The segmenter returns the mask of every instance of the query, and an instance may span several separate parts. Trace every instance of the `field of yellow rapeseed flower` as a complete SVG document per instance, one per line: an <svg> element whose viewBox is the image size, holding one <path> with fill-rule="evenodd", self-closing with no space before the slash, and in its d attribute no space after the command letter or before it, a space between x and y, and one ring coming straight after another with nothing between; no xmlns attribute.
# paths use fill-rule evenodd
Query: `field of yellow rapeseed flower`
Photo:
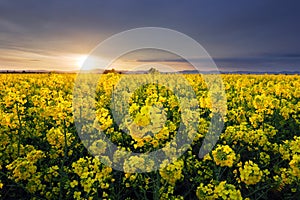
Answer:
<svg viewBox="0 0 300 200"><path fill-rule="evenodd" d="M124 87L121 94L129 96L127 102L120 99L115 102L117 107L127 109L125 119L117 124L112 112L111 104L112 94L123 75L134 80L136 75L107 74L102 76L97 87L94 101L96 109L96 119L89 119L89 112L84 110L79 116L92 121L112 142L121 148L114 152L113 158L100 155L111 150L104 140L90 135L93 141L88 150L83 143L89 143L89 139L83 142L76 130L72 103L74 86L76 75L72 74L0 74L0 199L7 199L198 199L298 199L300 194L300 75L222 75L227 101L227 113L224 119L224 127L217 143L212 150L202 158L198 157L199 150L208 130L212 116L212 105L209 91L201 75L184 75L197 97L197 101L189 103L195 106L199 120L197 133L186 132L194 135L193 141L181 157L169 164L166 160L162 162L161 167L156 171L145 173L132 173L134 167L141 171L149 171L156 163L143 157L133 156L124 161L124 150L135 152L149 152L163 148L162 153L170 157L179 149L170 141L175 138L182 120L187 131L189 118L181 119L183 110L177 96L165 86L153 83L139 86L131 95ZM119 163L122 172L110 167L110 163ZM177 94L184 92L182 87L177 87ZM196 113L188 113L191 118ZM91 127L83 126L84 131ZM167 74L161 76L176 76ZM179 80L173 84L180 84Z"/></svg>

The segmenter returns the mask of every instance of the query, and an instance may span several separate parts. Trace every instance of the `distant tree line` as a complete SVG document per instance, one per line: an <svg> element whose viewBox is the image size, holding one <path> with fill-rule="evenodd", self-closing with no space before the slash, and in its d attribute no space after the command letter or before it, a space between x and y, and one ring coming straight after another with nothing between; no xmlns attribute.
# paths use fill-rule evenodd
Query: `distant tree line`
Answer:
<svg viewBox="0 0 300 200"><path fill-rule="evenodd" d="M117 71L113 68L112 69L108 69L103 72L103 74L113 73L117 74L121 74L121 72Z"/></svg>

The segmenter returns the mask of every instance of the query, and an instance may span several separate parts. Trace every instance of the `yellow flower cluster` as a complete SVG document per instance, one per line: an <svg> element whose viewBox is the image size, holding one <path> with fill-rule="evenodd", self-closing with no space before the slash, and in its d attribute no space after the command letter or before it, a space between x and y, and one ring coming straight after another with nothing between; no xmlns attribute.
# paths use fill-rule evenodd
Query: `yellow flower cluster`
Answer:
<svg viewBox="0 0 300 200"><path fill-rule="evenodd" d="M236 159L236 155L233 149L232 149L227 145L218 145L216 149L212 151L212 153L214 160L217 165L223 166L232 167Z"/></svg>
<svg viewBox="0 0 300 200"><path fill-rule="evenodd" d="M250 160L251 161L246 161L242 167L242 163L239 163L240 167L239 168L240 176L240 180L248 185L256 184L257 183L261 181L263 174L263 172L262 172L257 164Z"/></svg>
<svg viewBox="0 0 300 200"><path fill-rule="evenodd" d="M160 174L163 179L164 180L165 180L171 185L175 185L176 181L178 181L182 179L184 177L182 173L183 168L184 164L185 163L181 160L178 160L172 163L167 165L168 160L167 162L166 160L161 164L161 168L159 171Z"/></svg>
<svg viewBox="0 0 300 200"><path fill-rule="evenodd" d="M50 157L56 159L54 158L58 158L61 154L63 156L65 152L63 151L65 150L64 148L71 145L71 144L74 139L74 138L71 133L66 133L65 136L63 132L61 129L57 128L51 128L46 134L46 138L48 142L52 147L51 151L50 152ZM70 156L72 152L72 150L71 149L68 153Z"/></svg>
<svg viewBox="0 0 300 200"><path fill-rule="evenodd" d="M107 146L107 145L104 140L98 139L100 140L97 140L91 144L91 147L90 145L89 149L93 154L94 155L100 155L104 153L105 153Z"/></svg>
<svg viewBox="0 0 300 200"><path fill-rule="evenodd" d="M300 178L300 155L298 154L294 154L296 155L293 155L292 159L289 163L290 166L292 170L292 174L297 177Z"/></svg>
<svg viewBox="0 0 300 200"><path fill-rule="evenodd" d="M93 158L89 157L85 157L87 158L81 158L75 162L72 163L72 171L76 174L78 175L79 182L76 179L72 180L69 184L71 188L79 187L79 183L82 188L83 186L83 191L91 195L95 195L97 192L97 188L99 187L104 190L108 188L109 186L109 182L113 182L115 180L111 178L111 176L112 168L103 165L98 157ZM75 198L79 199L81 192L78 191L74 192L74 198Z"/></svg>
<svg viewBox="0 0 300 200"><path fill-rule="evenodd" d="M109 110L104 108L101 108L96 111L96 117L98 121L100 124L100 128L101 130L105 130L110 127L113 123L113 121L110 115L109 114Z"/></svg>
<svg viewBox="0 0 300 200"><path fill-rule="evenodd" d="M235 185L229 184L225 181L223 181L218 184L215 185L211 183L205 185L202 183L199 184L201 185L197 187L197 189L196 193L198 198L201 199L211 199L209 200L219 199L230 200L228 199L236 200L240 200L244 199L242 198L240 190L236 189Z"/></svg>
<svg viewBox="0 0 300 200"><path fill-rule="evenodd" d="M25 158L19 158L14 161L10 164L6 166L7 169L13 172L13 176L14 180L18 182L19 181L26 180L33 176L36 172L37 170L37 166L35 165L38 160L44 158L45 156L43 152L39 150L33 150L35 151L31 151Z"/></svg>
<svg viewBox="0 0 300 200"><path fill-rule="evenodd" d="M225 133L220 136L225 139L231 143L237 144L239 142L248 146L249 150L250 150L254 149L251 147L258 148L258 146L262 147L266 149L269 148L270 143L269 140L271 138L277 133L276 129L272 126L268 125L265 125L263 129L258 129L254 130L245 122L244 122L239 125L231 126L227 126Z"/></svg>
<svg viewBox="0 0 300 200"><path fill-rule="evenodd" d="M270 163L270 159L271 161L270 155L269 155L265 152L260 152L259 156L260 160L260 163L263 165L269 165Z"/></svg>
<svg viewBox="0 0 300 200"><path fill-rule="evenodd" d="M293 140L286 140L282 143L284 144L280 144L279 149L280 154L282 155L282 159L286 160L290 160L292 156L296 154L300 154L300 148L299 150L300 142L300 137L294 136Z"/></svg>
<svg viewBox="0 0 300 200"><path fill-rule="evenodd" d="M152 160L147 160L143 157L145 156L132 156L125 160L123 168L125 173L140 172L149 172L152 168L154 165L154 161Z"/></svg>

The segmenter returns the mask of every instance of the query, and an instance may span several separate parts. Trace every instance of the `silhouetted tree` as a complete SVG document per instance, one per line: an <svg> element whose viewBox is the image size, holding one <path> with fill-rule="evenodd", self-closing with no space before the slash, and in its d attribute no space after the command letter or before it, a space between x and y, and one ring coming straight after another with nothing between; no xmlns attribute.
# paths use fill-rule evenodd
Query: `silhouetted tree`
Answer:
<svg viewBox="0 0 300 200"><path fill-rule="evenodd" d="M108 69L103 72L103 74L114 73L120 73L118 72L113 68L110 70L108 70Z"/></svg>
<svg viewBox="0 0 300 200"><path fill-rule="evenodd" d="M158 70L155 68L151 68L148 70L148 74L159 74L160 73L159 70Z"/></svg>

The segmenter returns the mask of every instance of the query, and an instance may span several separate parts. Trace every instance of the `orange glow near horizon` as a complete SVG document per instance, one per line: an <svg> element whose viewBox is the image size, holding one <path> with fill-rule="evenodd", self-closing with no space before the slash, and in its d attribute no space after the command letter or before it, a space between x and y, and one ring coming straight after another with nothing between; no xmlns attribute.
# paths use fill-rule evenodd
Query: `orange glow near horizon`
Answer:
<svg viewBox="0 0 300 200"><path fill-rule="evenodd" d="M67 53L56 52L38 53L40 54L29 52L23 51L0 51L0 70L29 70L36 71L43 70L72 71L76 71L80 70L87 59L91 59L88 61L95 64L91 64L91 70L94 66L97 70L97 67L105 70L104 62L110 58L102 57L91 57L87 54ZM134 57L130 58L123 57L116 60L111 63L107 68L109 69L113 68L116 70L127 70L131 71L138 67L140 71L144 67L154 67L160 70L165 71L162 69L160 69L160 64L166 65L175 70L191 69L191 67L188 63L176 62L145 62L139 61L134 59ZM142 56L146 57L147 53L143 54L142 52Z"/></svg>

